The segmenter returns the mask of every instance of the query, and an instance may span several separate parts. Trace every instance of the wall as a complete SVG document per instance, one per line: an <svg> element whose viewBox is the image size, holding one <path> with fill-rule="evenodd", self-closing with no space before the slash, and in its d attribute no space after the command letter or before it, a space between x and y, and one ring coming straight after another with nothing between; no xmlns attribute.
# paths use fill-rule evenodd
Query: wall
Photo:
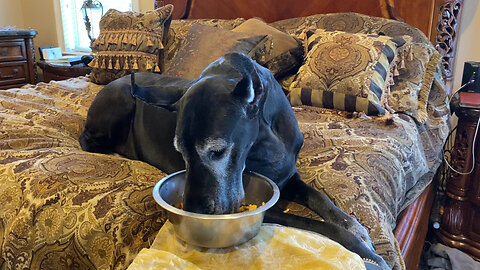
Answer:
<svg viewBox="0 0 480 270"><path fill-rule="evenodd" d="M18 28L24 28L23 9L21 3L21 1L11 0L0 0L0 29L1 27L10 26L15 26Z"/></svg>
<svg viewBox="0 0 480 270"><path fill-rule="evenodd" d="M144 12L148 11L153 10L154 6L153 0L138 0L139 2L139 6L140 12Z"/></svg>
<svg viewBox="0 0 480 270"><path fill-rule="evenodd" d="M58 0L0 0L0 27L7 26L16 26L19 28L31 28L37 30L38 34L34 40L35 47L52 46L62 46L62 38L61 33L57 34L57 32L62 31L62 26L60 21L56 19L57 15L55 11ZM145 12L153 9L153 0L137 0L140 11Z"/></svg>
<svg viewBox="0 0 480 270"><path fill-rule="evenodd" d="M457 42L457 54L455 62L455 69L453 75L454 81L453 79L454 85L453 90L458 89L461 85L464 62L469 61L480 61L480 5L478 0L464 0L464 4L462 12L460 29Z"/></svg>
<svg viewBox="0 0 480 270"><path fill-rule="evenodd" d="M21 2L23 10L24 27L28 28L32 28L38 31L38 35L34 38L34 43L36 47L53 46L58 46L57 25L55 17L54 6L54 0L17 0L13 1L9 0L12 2ZM36 49L36 54L38 51Z"/></svg>

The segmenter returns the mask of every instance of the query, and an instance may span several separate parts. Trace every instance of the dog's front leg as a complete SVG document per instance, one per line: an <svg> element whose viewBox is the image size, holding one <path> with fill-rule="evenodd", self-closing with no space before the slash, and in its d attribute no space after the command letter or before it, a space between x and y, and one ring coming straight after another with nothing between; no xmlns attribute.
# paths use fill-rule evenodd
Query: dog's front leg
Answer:
<svg viewBox="0 0 480 270"><path fill-rule="evenodd" d="M326 222L338 225L360 237L364 244L373 251L375 251L375 247L365 228L354 218L347 214L335 205L325 193L316 190L304 183L297 171L282 189L281 197L287 200L296 202L307 207L322 217Z"/></svg>
<svg viewBox="0 0 480 270"><path fill-rule="evenodd" d="M276 207L275 207L266 212L264 222L269 223L274 223L286 226L289 226L319 233L337 242L349 250L357 254L364 259L372 260L384 269L390 269L382 257L378 255L368 247L358 238L353 233L338 225L322 221L315 220L289 214L286 214Z"/></svg>

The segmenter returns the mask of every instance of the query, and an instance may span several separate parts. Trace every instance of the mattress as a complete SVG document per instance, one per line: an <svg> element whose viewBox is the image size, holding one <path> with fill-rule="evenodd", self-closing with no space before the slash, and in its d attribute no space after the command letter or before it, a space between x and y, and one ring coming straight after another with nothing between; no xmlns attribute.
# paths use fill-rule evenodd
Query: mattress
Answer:
<svg viewBox="0 0 480 270"><path fill-rule="evenodd" d="M150 246L166 219L165 213L155 202L152 196L153 185L166 174L142 161L130 160L120 156L89 153L82 150L77 140L83 129L89 105L103 86L91 83L88 77L79 77L63 81L29 85L0 92L0 265L2 269L27 268L31 269L98 268L125 269L142 249ZM449 129L449 113L442 81L438 76L431 92L428 107L429 119L425 125L418 127L410 117L395 114L393 124L387 125L383 117L374 117L305 106L293 108L305 141L297 162L300 174L307 183L327 193L338 206L359 220L368 230L377 248L377 252L395 269L403 269L403 263L392 231L398 214L428 186L441 160L441 150ZM282 207L290 209L290 213L317 218L321 218L297 205L282 201Z"/></svg>

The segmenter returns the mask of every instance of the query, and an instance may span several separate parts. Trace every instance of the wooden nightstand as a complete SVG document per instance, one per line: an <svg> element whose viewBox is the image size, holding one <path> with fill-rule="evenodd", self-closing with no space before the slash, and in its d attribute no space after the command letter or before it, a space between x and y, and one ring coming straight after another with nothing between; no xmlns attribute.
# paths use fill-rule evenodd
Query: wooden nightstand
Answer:
<svg viewBox="0 0 480 270"><path fill-rule="evenodd" d="M36 83L37 76L34 64L35 64L33 39L38 32L34 30L25 30L8 27L6 28L0 28L0 89L6 89L14 87L19 87L27 83Z"/></svg>
<svg viewBox="0 0 480 270"><path fill-rule="evenodd" d="M38 61L37 64L43 71L43 81L48 82L52 80L65 80L71 78L87 75L91 72L91 68L89 66L85 66L84 63L71 66L58 65L50 63L43 61Z"/></svg>
<svg viewBox="0 0 480 270"><path fill-rule="evenodd" d="M447 199L440 227L437 234L438 238L447 245L461 250L469 254L475 259L480 261L480 134L477 134L475 150L475 169L471 174L463 175L450 171L447 177L446 189ZM480 109L463 108L458 105L458 100L453 100L453 110L458 117L458 121L454 145L451 154L451 164L457 171L464 172L468 172L471 168L473 162L472 153L473 141L478 120L480 116Z"/></svg>

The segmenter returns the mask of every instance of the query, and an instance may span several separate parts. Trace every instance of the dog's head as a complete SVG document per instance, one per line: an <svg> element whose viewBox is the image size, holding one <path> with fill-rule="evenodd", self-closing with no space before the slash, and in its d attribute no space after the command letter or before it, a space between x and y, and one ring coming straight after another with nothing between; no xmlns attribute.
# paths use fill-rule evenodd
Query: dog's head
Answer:
<svg viewBox="0 0 480 270"><path fill-rule="evenodd" d="M200 213L217 214L233 213L238 209L244 197L242 174L245 167L245 162L250 149L257 137L259 128L259 116L265 91L262 78L267 70L258 65L246 55L235 53L224 56L207 67L196 82L188 90L176 105L178 115L174 143L175 147L182 155L186 164L186 173L187 181L184 196L184 210Z"/></svg>

